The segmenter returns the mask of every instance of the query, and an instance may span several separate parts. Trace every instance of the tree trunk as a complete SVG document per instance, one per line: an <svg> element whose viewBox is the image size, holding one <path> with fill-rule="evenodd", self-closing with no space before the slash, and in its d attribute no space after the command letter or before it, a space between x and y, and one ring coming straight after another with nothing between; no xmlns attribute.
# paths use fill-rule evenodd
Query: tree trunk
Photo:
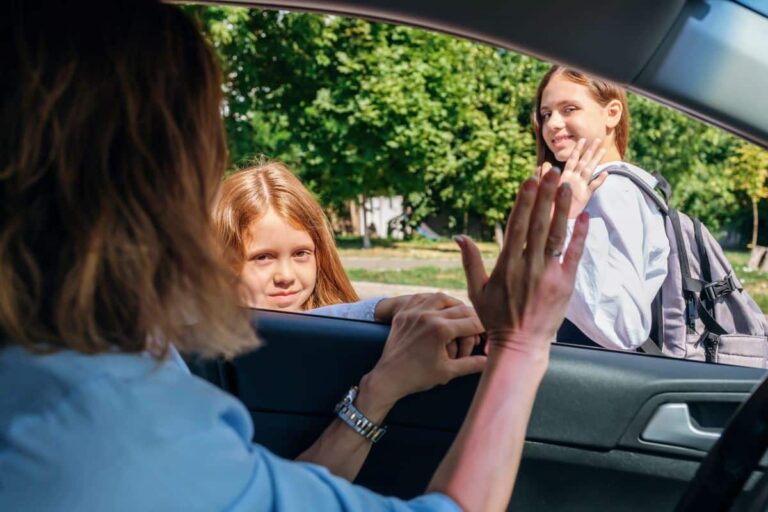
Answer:
<svg viewBox="0 0 768 512"><path fill-rule="evenodd" d="M367 202L367 198L363 194L362 199L363 225L363 230L362 249L371 249L371 243L369 235L368 224L368 219L367 212L368 214Z"/></svg>
<svg viewBox="0 0 768 512"><path fill-rule="evenodd" d="M351 225L351 235L355 236L361 233L360 224L360 220L357 201L351 199L348 203Z"/></svg>
<svg viewBox="0 0 768 512"><path fill-rule="evenodd" d="M752 247L749 260L746 267L750 270L768 271L768 248L757 245Z"/></svg>
<svg viewBox="0 0 768 512"><path fill-rule="evenodd" d="M504 238L502 226L499 222L495 222L494 230L495 240L497 244L500 251L502 250L504 240L502 239Z"/></svg>
<svg viewBox="0 0 768 512"><path fill-rule="evenodd" d="M757 247L758 237L758 225L759 221L758 206L758 201L753 198L752 201L753 225L751 244L751 248Z"/></svg>
<svg viewBox="0 0 768 512"><path fill-rule="evenodd" d="M751 270L763 270L768 269L768 257L765 256L768 251L767 247L762 247L757 244L758 240L758 225L759 221L758 212L758 201L752 199L753 227L752 236L750 246L750 257L747 264L747 268Z"/></svg>

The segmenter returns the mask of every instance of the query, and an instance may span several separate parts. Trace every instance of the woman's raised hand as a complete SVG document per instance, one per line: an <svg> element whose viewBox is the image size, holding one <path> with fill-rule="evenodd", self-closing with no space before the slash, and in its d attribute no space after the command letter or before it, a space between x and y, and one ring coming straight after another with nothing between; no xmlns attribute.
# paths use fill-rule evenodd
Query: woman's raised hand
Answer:
<svg viewBox="0 0 768 512"><path fill-rule="evenodd" d="M567 217L572 205L572 191L569 182L559 185L561 176L556 172L547 172L541 179L531 178L523 184L507 224L503 248L490 277L486 273L480 252L476 245L466 236L457 237L467 278L469 296L487 333L490 350L497 347L528 351L548 351L557 329L561 323L573 289L576 272L583 248L588 226L588 215L580 214L577 218L570 244L561 263L561 256L566 236Z"/></svg>

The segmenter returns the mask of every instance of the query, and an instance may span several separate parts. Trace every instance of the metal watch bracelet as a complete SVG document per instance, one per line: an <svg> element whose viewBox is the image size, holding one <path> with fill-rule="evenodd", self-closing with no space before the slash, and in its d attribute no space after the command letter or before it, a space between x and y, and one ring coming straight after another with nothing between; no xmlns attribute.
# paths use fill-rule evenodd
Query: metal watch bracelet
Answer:
<svg viewBox="0 0 768 512"><path fill-rule="evenodd" d="M386 433L387 427L382 425L378 425L370 420L358 409L354 405L359 389L357 386L352 386L343 399L336 405L335 409L336 415L356 432L366 439L374 443L378 442L381 438Z"/></svg>

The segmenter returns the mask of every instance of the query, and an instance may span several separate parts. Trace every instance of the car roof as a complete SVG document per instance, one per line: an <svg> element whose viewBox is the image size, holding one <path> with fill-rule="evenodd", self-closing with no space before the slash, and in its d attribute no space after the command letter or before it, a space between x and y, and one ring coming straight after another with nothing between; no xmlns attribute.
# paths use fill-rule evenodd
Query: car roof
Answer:
<svg viewBox="0 0 768 512"><path fill-rule="evenodd" d="M733 132L763 147L768 147L768 20L760 0L580 0L577 4L570 0L474 0L470 2L451 0L239 0L228 4L338 14L415 26L471 39L573 67L619 83L634 91Z"/></svg>

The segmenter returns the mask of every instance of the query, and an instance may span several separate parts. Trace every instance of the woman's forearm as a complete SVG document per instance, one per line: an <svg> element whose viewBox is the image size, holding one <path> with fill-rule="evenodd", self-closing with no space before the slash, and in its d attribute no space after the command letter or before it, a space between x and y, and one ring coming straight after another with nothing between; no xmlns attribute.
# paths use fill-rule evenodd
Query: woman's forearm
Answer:
<svg viewBox="0 0 768 512"><path fill-rule="evenodd" d="M310 462L324 466L332 473L351 481L356 478L371 449L372 442L364 438L341 420L336 418L313 444L295 460ZM357 398L355 402L356 407L372 421L377 424L381 424L395 402L388 400L380 391L380 383L376 381L376 376L368 374L361 381Z"/></svg>
<svg viewBox="0 0 768 512"><path fill-rule="evenodd" d="M548 364L548 350L539 349L529 352L494 346L467 416L454 443L440 465L429 486L429 490L445 493L454 499L468 512L504 510L509 501L519 465L527 426L537 390ZM542 346L549 346L549 340L541 340Z"/></svg>

